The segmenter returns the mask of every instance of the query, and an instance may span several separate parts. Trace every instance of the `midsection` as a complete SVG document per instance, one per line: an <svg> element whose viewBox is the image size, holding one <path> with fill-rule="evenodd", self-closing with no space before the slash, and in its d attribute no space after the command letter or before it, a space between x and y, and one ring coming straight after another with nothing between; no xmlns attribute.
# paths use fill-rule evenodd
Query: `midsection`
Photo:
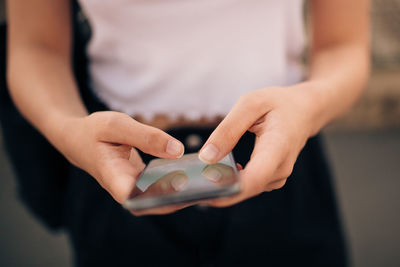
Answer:
<svg viewBox="0 0 400 267"><path fill-rule="evenodd" d="M296 79L288 78L288 55L286 10L290 1L252 0L212 0L195 1L165 0L128 1L82 0L92 26L93 34L88 50L90 61L91 84L97 94L111 109L120 111L154 124L162 116L169 126L179 121L192 122L215 122L215 118L225 116L240 96L250 91L269 86L286 85ZM112 17L108 14L119 14Z"/></svg>

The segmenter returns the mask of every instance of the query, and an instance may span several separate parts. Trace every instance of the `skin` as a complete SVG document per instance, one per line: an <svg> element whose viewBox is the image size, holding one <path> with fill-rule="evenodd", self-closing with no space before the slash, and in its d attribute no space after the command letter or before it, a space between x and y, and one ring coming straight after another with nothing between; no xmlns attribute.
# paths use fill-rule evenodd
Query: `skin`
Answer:
<svg viewBox="0 0 400 267"><path fill-rule="evenodd" d="M182 191L185 187L189 180L189 178L184 171L174 171L166 174L148 187L144 192L137 187L133 188L132 196L137 196L144 197L162 195L169 194L173 194ZM203 177L212 183L219 187L221 187L232 184L235 179L234 172L233 168L224 164L216 163L205 167L202 173ZM201 201L194 201L196 202L180 204L164 206L156 208L143 210L144 211L131 211L134 215L138 216L147 215L160 215L170 213L183 208L194 205L199 204L205 204ZM220 176L217 180L213 178L209 178L206 172L212 170L220 174ZM179 177L180 183L174 186L173 180L177 177ZM239 164L237 169L241 170L242 168Z"/></svg>
<svg viewBox="0 0 400 267"><path fill-rule="evenodd" d="M182 143L174 153L167 153L168 142L175 139L161 130L138 122L125 114L117 112L100 112L89 115L82 102L71 70L71 44L70 5L68 0L39 0L33 1L14 0L6 2L9 24L7 77L11 95L20 112L72 163L92 175L118 202L122 203L129 195L136 182L136 178L144 166L135 148L156 156L171 159L180 157L184 151ZM210 136L201 152L211 143L217 151L217 156L207 162L213 164L230 152L246 129L256 134L256 144L250 161L241 172L242 191L238 196L210 201L206 204L219 207L232 205L263 192L281 188L291 173L296 159L308 138L318 133L322 127L345 112L358 98L362 92L369 74L369 0L340 0L330 1L312 0L309 5L311 17L311 41L309 75L304 82L288 87L267 87L249 93L241 97L231 111ZM183 207L178 206L155 214L172 212Z"/></svg>

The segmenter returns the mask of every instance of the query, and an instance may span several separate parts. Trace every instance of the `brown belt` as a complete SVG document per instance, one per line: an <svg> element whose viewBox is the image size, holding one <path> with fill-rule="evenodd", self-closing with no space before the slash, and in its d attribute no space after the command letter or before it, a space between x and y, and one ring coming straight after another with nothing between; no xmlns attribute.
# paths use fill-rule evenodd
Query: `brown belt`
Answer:
<svg viewBox="0 0 400 267"><path fill-rule="evenodd" d="M181 116L176 119L171 119L168 115L162 114L157 114L150 120L146 120L143 116L137 115L133 116L134 119L142 123L164 130L171 128L188 127L214 127L218 125L222 120L224 116L215 116L211 118L203 116L199 119L189 119L183 116Z"/></svg>

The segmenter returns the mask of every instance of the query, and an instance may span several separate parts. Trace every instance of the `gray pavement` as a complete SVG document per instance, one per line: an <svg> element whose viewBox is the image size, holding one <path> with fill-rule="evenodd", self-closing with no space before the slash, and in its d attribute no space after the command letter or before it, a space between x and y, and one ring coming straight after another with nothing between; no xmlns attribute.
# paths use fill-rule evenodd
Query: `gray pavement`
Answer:
<svg viewBox="0 0 400 267"><path fill-rule="evenodd" d="M400 129L373 132L331 133L325 136L328 154L331 160L336 178L336 186L353 259L354 267L367 267L371 266L388 267L400 266L400 196L398 192L400 188ZM62 233L50 233L41 226L24 208L17 198L13 176L3 150L3 145L0 141L0 266L44 266L72 266L71 253L67 237Z"/></svg>

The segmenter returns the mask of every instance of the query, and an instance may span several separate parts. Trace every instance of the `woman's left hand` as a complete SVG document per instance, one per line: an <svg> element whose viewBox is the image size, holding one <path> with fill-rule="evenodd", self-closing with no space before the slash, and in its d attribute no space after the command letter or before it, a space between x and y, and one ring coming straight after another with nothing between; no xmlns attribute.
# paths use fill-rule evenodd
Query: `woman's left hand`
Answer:
<svg viewBox="0 0 400 267"><path fill-rule="evenodd" d="M212 206L229 206L262 193L283 187L291 173L296 160L309 137L316 133L317 117L315 98L305 83L289 87L271 87L251 92L241 97L230 112L211 135L200 151L200 159L208 163L214 163L220 160L232 150L243 134L247 131L253 132L256 136L255 146L250 160L244 169L240 171L240 175L242 190L237 196L213 200L206 202Z"/></svg>

